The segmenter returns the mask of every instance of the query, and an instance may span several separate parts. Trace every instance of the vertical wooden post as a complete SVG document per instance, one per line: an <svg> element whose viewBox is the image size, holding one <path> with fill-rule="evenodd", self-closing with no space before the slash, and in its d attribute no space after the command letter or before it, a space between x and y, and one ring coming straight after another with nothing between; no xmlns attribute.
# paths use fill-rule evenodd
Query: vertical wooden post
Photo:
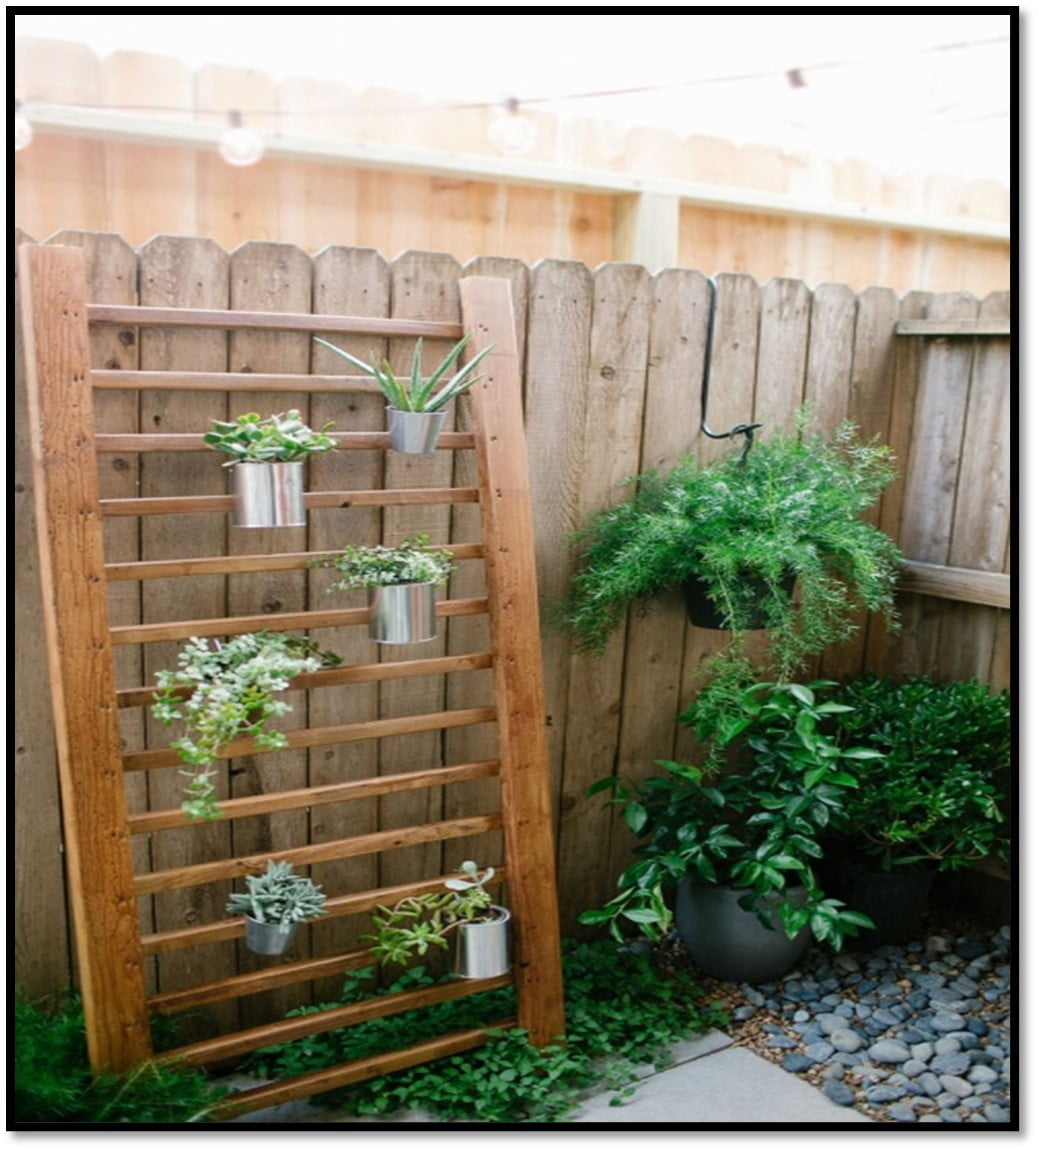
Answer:
<svg viewBox="0 0 1038 1150"><path fill-rule="evenodd" d="M29 419L39 537L41 581L50 608L44 616L65 824L68 879L90 1060L94 1070L126 1070L150 1057L151 1053L127 818L109 628L90 383L85 269L81 250L23 244L19 251Z"/></svg>
<svg viewBox="0 0 1038 1150"><path fill-rule="evenodd" d="M521 394L521 375L515 339L510 285L507 280L474 276L459 281L465 327L472 335L470 356L492 344L494 349L481 364L483 379L470 390L477 459L484 498L483 534L500 742L502 802L509 894L516 925L516 977L520 1023L540 1047L563 1035L564 1015L548 757L533 532Z"/></svg>

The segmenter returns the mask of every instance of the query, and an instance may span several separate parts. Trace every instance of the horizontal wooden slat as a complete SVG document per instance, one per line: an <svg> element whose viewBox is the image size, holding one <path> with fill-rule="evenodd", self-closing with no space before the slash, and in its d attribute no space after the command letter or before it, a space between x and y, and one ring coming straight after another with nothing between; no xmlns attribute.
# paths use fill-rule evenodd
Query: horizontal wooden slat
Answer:
<svg viewBox="0 0 1038 1150"><path fill-rule="evenodd" d="M362 664L333 668L300 675L291 680L289 689L312 689L333 686L372 682L391 681L407 678L438 674L459 673L489 668L494 660L489 652L483 652L390 663ZM151 705L156 691L155 687L140 687L117 692L117 705L121 708ZM193 688L185 686L174 691L175 695L186 698Z"/></svg>
<svg viewBox="0 0 1038 1150"><path fill-rule="evenodd" d="M134 887L136 895L145 895L197 886L262 872L271 858L300 866L349 858L426 843L437 842L475 835L500 829L502 821L499 812L431 823L422 824L251 856L225 859L139 875L134 878Z"/></svg>
<svg viewBox="0 0 1038 1150"><path fill-rule="evenodd" d="M401 716L319 728L309 728L285 732L285 749L326 746L435 730L446 730L496 721L496 707L490 706ZM128 771L154 769L182 764L175 750L166 748L131 753L123 756L123 768ZM244 738L230 742L217 756L218 760L263 753L252 739Z"/></svg>
<svg viewBox="0 0 1038 1150"><path fill-rule="evenodd" d="M110 581L124 581L225 574L237 574L279 570L305 570L314 560L335 555L337 551L312 551L304 552L246 555L224 555L208 557L108 563L105 567L106 578ZM484 558L484 547L477 543L465 544L456 543L437 545L450 552L456 560Z"/></svg>
<svg viewBox="0 0 1038 1150"><path fill-rule="evenodd" d="M220 805L225 818L230 820L292 809L306 808L394 793L428 788L495 776L499 773L500 765L496 759L445 767L435 767L417 771L324 785L295 790L222 801ZM194 825L178 808L139 813L128 818L130 834L147 834L173 828Z"/></svg>
<svg viewBox="0 0 1038 1150"><path fill-rule="evenodd" d="M405 1049L377 1055L238 1092L219 1103L210 1114L217 1121L268 1108L296 1099L311 1096L385 1075L434 1060L475 1049L489 1041L487 1031L510 1029L517 1025L517 1018L504 1018L493 1022L485 1029L474 1029L443 1035Z"/></svg>
<svg viewBox="0 0 1038 1150"><path fill-rule="evenodd" d="M95 389L122 390L249 392L299 392L309 394L317 392L352 394L374 394L380 391L377 382L367 376L327 375L296 373L199 372L169 370L150 371L92 369L89 380Z"/></svg>
<svg viewBox="0 0 1038 1150"><path fill-rule="evenodd" d="M303 1015L209 1039L163 1052L163 1061L179 1061L195 1066L231 1059L272 1044L279 1044L382 1017L386 1017L510 985L513 980L511 973L488 979L457 979L410 991L379 996L329 1010Z"/></svg>
<svg viewBox="0 0 1038 1150"><path fill-rule="evenodd" d="M146 957L177 950L223 942L244 936L244 923L239 915L221 921L181 927L174 930L143 935L141 939L142 954ZM328 898L325 907L328 919L366 913L380 906L391 905L406 896L442 890L447 874L430 879ZM507 868L501 862L493 864L495 873L489 885L496 888L507 881Z"/></svg>
<svg viewBox="0 0 1038 1150"><path fill-rule="evenodd" d="M937 565L914 561L906 561L902 566L899 584L900 591L1007 609L1012 605L1011 576L1007 574Z"/></svg>
<svg viewBox="0 0 1038 1150"><path fill-rule="evenodd" d="M232 998L243 997L298 982L327 977L372 963L370 949L363 949L326 957L293 962L229 977L189 988L152 995L148 1000L149 1008L157 1014L169 1014Z"/></svg>
<svg viewBox="0 0 1038 1150"><path fill-rule="evenodd" d="M393 319L381 317L324 315L217 309L171 308L123 305L91 304L86 307L89 323L111 323L138 326L181 327L309 332L331 332L392 337L416 337L458 340L464 334L462 325L456 322L418 319Z"/></svg>
<svg viewBox="0 0 1038 1150"><path fill-rule="evenodd" d="M162 452L166 453L203 452L212 453L213 449L205 444L203 434L170 433L166 434L100 434L95 437L96 450L101 453L139 453ZM376 450L389 448L390 440L388 432L330 432L326 433L337 442L337 450ZM474 436L468 432L445 432L441 433L437 441L437 447L445 449L465 449L474 447Z"/></svg>
<svg viewBox="0 0 1038 1150"><path fill-rule="evenodd" d="M307 509L474 503L479 501L478 488L402 488L394 489L318 492L304 493L304 504ZM210 496L178 496L155 498L100 500L99 505L103 516L110 517L228 512L233 510L233 495Z"/></svg>
<svg viewBox="0 0 1038 1150"><path fill-rule="evenodd" d="M895 335L946 336L1008 336L1012 334L1009 319L936 319L932 320L916 319L898 321L895 326Z"/></svg>
<svg viewBox="0 0 1038 1150"><path fill-rule="evenodd" d="M112 643L116 645L179 640L193 636L206 637L241 634L264 629L275 631L302 629L311 630L367 623L371 614L368 606L334 611L311 611L184 621L116 627L111 628ZM482 598L438 601L436 605L436 617L445 618L486 613L488 600Z"/></svg>

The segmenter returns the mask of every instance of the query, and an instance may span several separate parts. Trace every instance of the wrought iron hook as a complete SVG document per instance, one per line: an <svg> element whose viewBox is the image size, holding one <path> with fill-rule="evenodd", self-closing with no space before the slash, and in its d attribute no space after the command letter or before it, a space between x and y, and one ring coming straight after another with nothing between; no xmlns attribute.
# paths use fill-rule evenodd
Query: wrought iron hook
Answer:
<svg viewBox="0 0 1038 1150"><path fill-rule="evenodd" d="M716 284L714 278L709 276L710 296L708 326L704 354L704 360L701 391L701 416L700 431L712 439L733 438L741 433L745 438L745 444L739 462L744 462L753 444L754 431L764 425L760 423L742 423L734 425L728 432L720 433L711 431L707 424L707 414L709 391L709 385L716 310Z"/></svg>

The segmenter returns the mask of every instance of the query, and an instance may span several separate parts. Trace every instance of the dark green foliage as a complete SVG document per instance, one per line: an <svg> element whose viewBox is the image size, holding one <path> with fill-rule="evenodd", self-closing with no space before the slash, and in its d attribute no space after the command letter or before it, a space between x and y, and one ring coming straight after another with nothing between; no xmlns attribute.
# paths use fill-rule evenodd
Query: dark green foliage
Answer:
<svg viewBox="0 0 1038 1150"><path fill-rule="evenodd" d="M941 683L926 677L909 677L899 680L869 675L847 682L837 697L851 709L832 716L833 735L841 745L864 744L883 755L860 773L860 786L846 799L848 826L844 839L885 869L924 862L943 870L956 870L989 855L1007 859L1009 848L1008 822L1003 811L1011 790L1011 716L1009 692L992 692L977 680Z"/></svg>
<svg viewBox="0 0 1038 1150"><path fill-rule="evenodd" d="M72 995L34 1004L18 994L15 1001L14 1116L16 1123L180 1124L201 1121L226 1091L211 1084L201 1071L169 1064L147 1063L126 1074L93 1076L89 1066L82 1006L78 996Z"/></svg>
<svg viewBox="0 0 1038 1150"><path fill-rule="evenodd" d="M566 1043L541 1049L532 1047L521 1029L495 1031L486 1046L321 1096L317 1101L364 1115L389 1114L399 1109L424 1109L450 1121L510 1122L563 1120L585 1089L602 1082L623 1094L629 1088L634 1064L655 1060L664 1065L668 1044L724 1021L715 1008L698 1004L696 988L656 973L648 957L622 950L609 940L589 944L565 943L563 961L567 1030ZM456 1030L490 1024L516 1012L514 988L505 988L324 1034L256 1053L249 1067L268 1077L286 1077L411 1044ZM421 967L414 968L382 993L392 993L433 982ZM357 1001L370 971L353 972L345 982L343 1002Z"/></svg>

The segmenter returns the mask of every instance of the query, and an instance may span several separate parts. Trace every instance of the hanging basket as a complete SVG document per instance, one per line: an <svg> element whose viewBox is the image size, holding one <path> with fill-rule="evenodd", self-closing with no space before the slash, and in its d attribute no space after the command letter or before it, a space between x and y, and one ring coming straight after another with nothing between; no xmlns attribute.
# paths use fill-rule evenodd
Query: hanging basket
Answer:
<svg viewBox="0 0 1038 1150"><path fill-rule="evenodd" d="M296 526L306 525L306 518L303 497L303 461L282 463L268 463L260 462L238 463L232 468L234 503L233 525L237 527L258 528Z"/></svg>
<svg viewBox="0 0 1038 1150"><path fill-rule="evenodd" d="M739 626L734 629L708 594L708 585L705 580L693 576L681 584L688 620L696 627L711 630L760 630L768 628L768 618L765 606L769 593L768 584L762 579L752 576L746 576L740 589L741 606L744 612L744 617ZM789 573L779 585L787 601L792 599L796 578L795 573Z"/></svg>
<svg viewBox="0 0 1038 1150"><path fill-rule="evenodd" d="M489 909L495 913L495 918L487 921L461 923L456 929L454 973L463 978L491 978L507 973L510 968L509 943L510 912L506 908L494 905Z"/></svg>
<svg viewBox="0 0 1038 1150"><path fill-rule="evenodd" d="M298 923L286 924L261 922L248 916L244 916L246 925L245 941L249 950L262 955L280 955L288 949L296 932Z"/></svg>
<svg viewBox="0 0 1038 1150"><path fill-rule="evenodd" d="M436 584L431 582L389 585L369 588L369 635L375 642L390 644L405 644L429 641L436 637Z"/></svg>
<svg viewBox="0 0 1038 1150"><path fill-rule="evenodd" d="M390 438L390 448L396 452L410 454L426 454L435 450L447 412L443 410L428 412L407 412L388 405L387 410L387 422Z"/></svg>

